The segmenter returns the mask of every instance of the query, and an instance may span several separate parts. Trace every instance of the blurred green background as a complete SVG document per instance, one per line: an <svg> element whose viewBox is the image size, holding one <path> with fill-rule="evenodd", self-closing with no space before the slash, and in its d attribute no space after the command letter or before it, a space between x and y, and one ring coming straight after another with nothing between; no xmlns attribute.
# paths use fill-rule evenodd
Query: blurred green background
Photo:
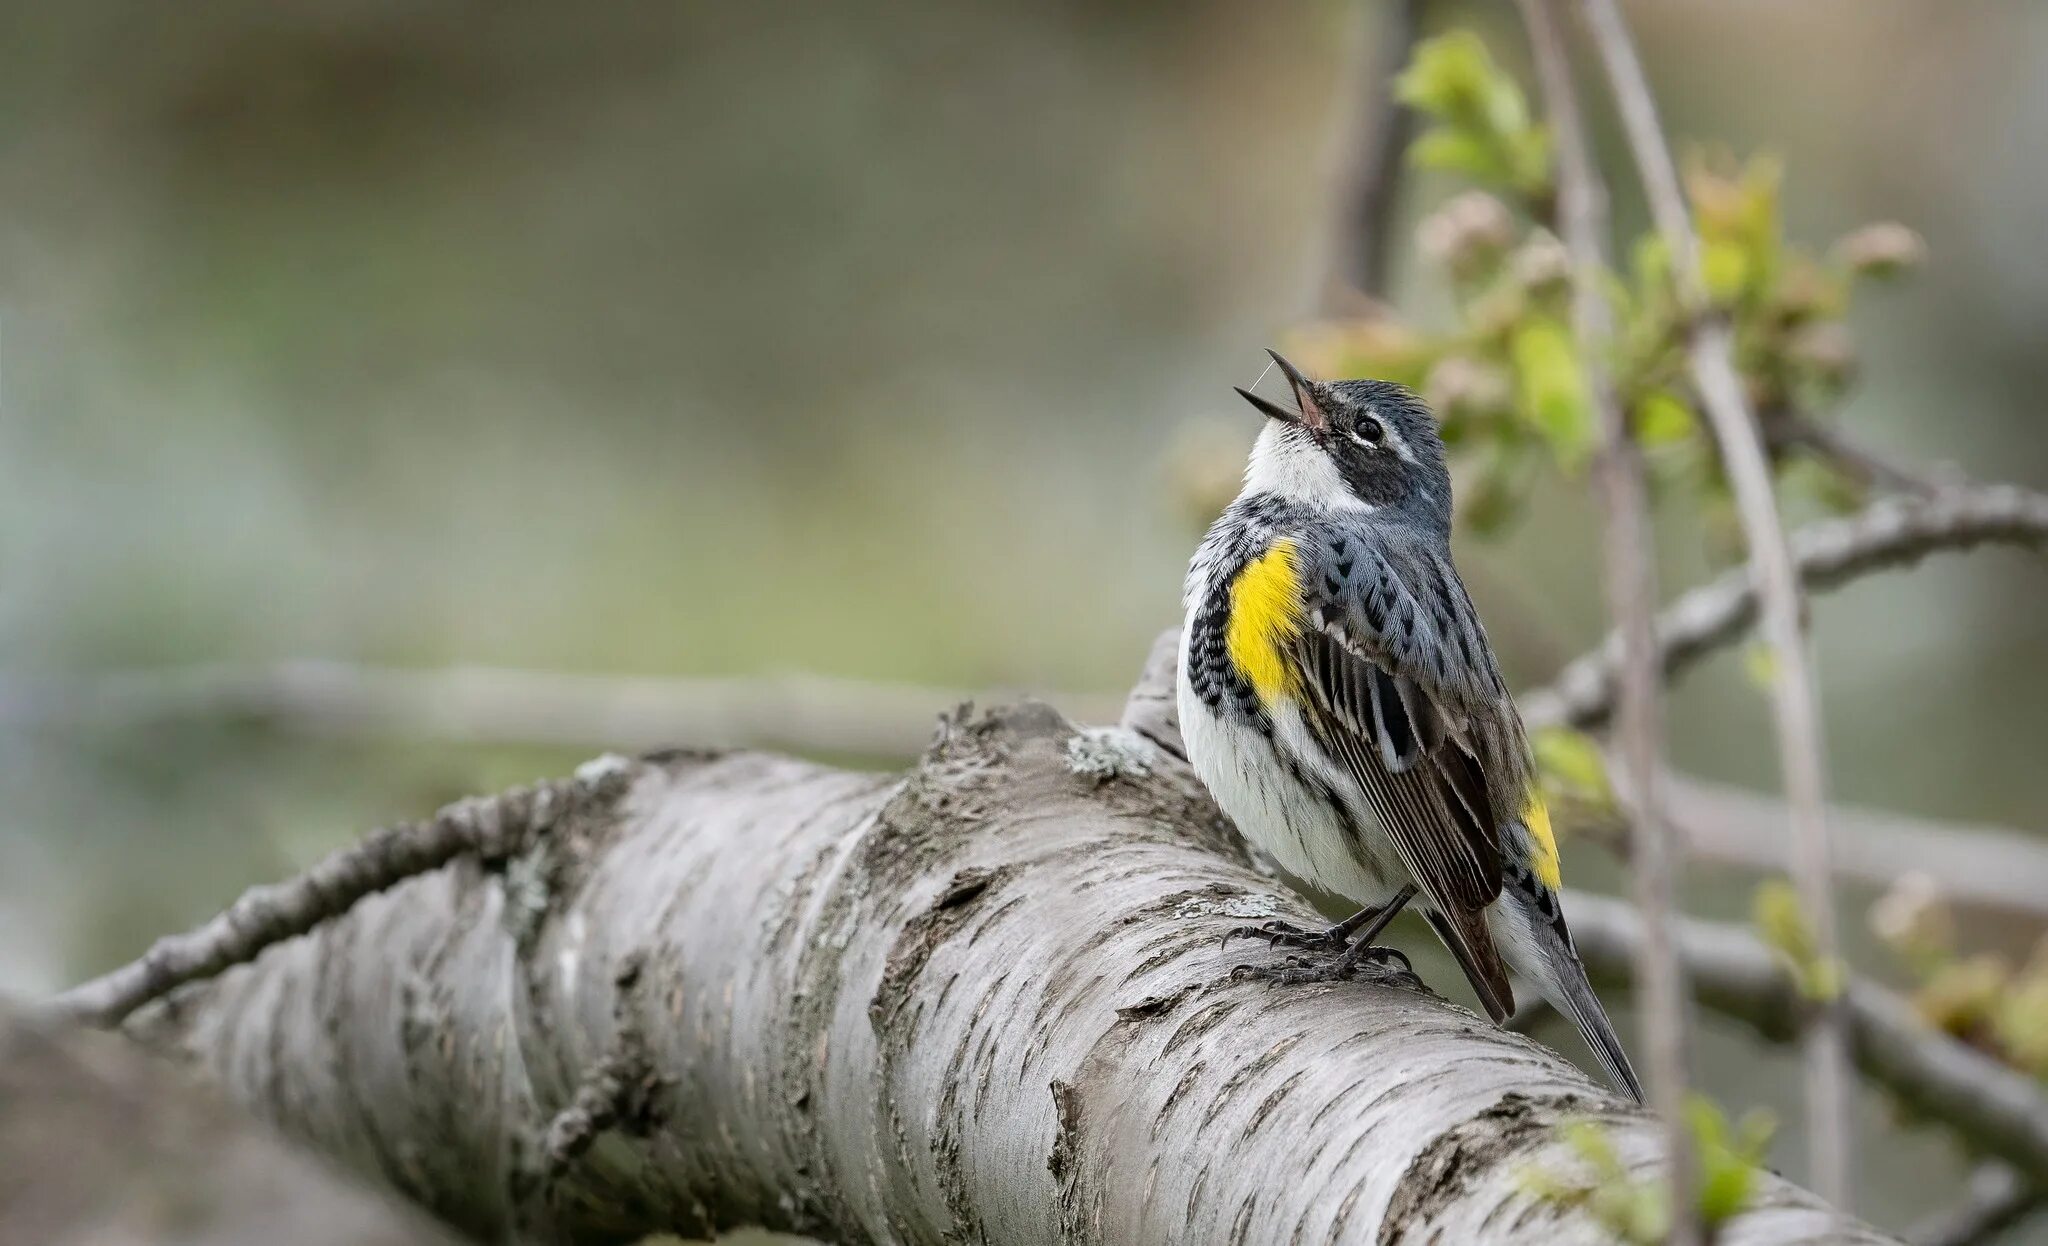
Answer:
<svg viewBox="0 0 2048 1246"><path fill-rule="evenodd" d="M1317 310L1359 101L1373 4L977 2L546 5L354 0L147 5L81 0L0 12L0 671L28 676L308 657L425 667L462 663L624 674L739 675L802 671L922 684L1116 695L1177 607L1179 576L1198 532L1176 478L1194 445L1248 446L1257 422L1228 391L1260 375L1263 347ZM1869 218L1903 219L1929 240L1925 274L1863 303L1863 380L1840 417L1875 445L1996 479L2048 484L2039 396L2048 380L2048 254L2038 243L2048 192L2048 6L1894 0L1697 0L1630 6L1676 138L1783 155L1790 228L1817 244ZM97 731L29 727L0 715L0 987L33 994L112 964L374 824L417 815L452 796L565 769L590 752L287 733L244 718ZM1817 606L1834 788L1845 800L2040 829L2048 574L2028 556L1991 552L1860 585ZM1558 480L1512 533L1459 551L1511 675L1529 686L1598 635L1596 520L1582 483ZM1695 772L1769 786L1775 771L1765 709L1731 654L1689 678L1671 708L1675 756ZM1861 1211L1896 1226L1939 1199L1966 1167L1939 1129L1900 1130L1872 1095ZM1788 1120L1774 1158L1797 1177L1796 1064L1709 1018L1702 1057L1710 1090L1734 1107L1769 1102ZM1410 224L1456 184L1423 176L1405 186L1395 301L1425 316L1443 293L1409 251ZM1441 4L1429 25L1471 24L1512 64L1522 44L1508 4ZM1675 521L1664 532L1667 592L1710 571L1698 533ZM1696 911L1741 913L1747 885L1697 874ZM1613 885L1597 849L1569 849L1579 879ZM1643 211L1625 190L1616 214L1632 230ZM1991 932L2021 950L2036 930Z"/></svg>

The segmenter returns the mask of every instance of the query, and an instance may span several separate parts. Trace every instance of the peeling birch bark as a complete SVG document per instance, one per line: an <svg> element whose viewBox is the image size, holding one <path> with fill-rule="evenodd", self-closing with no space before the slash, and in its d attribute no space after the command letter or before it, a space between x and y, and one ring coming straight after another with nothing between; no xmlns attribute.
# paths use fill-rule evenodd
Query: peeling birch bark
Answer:
<svg viewBox="0 0 2048 1246"><path fill-rule="evenodd" d="M297 1137L375 1175L478 1239L616 1242L659 1229L699 1235L754 1224L841 1241L1054 1243L1601 1242L1606 1234L1579 1212L1527 1196L1526 1167L1571 1168L1553 1126L1580 1117L1604 1121L1622 1155L1647 1174L1658 1130L1551 1051L1424 992L1358 983L1288 988L1231 979L1233 965L1279 953L1220 940L1230 927L1275 916L1315 921L1306 905L1259 871L1179 758L1154 675L1119 729L1078 729L1041 705L946 721L923 760L904 776L863 775L760 754L664 754L592 769L556 793L516 856L459 859L356 903L346 914L134 1014L128 1031L187 1055L249 1107ZM1891 1241L1775 1177L1763 1177L1760 1201L1723 1233L1723 1243Z"/></svg>

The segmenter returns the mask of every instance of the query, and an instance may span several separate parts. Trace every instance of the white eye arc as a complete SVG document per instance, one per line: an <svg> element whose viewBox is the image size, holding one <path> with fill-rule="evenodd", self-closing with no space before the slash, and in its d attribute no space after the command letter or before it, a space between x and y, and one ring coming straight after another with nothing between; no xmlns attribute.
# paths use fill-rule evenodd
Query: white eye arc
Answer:
<svg viewBox="0 0 2048 1246"><path fill-rule="evenodd" d="M1384 443L1386 435L1384 427L1378 420L1368 416L1362 420L1356 429L1347 430L1347 436L1358 445L1367 449L1380 449ZM1361 433L1360 429L1367 430Z"/></svg>

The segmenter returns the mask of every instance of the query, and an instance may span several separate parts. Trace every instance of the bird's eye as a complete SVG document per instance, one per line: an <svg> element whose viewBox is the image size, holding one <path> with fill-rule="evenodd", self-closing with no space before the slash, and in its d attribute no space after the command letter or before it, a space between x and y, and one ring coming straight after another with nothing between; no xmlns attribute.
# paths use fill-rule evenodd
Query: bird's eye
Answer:
<svg viewBox="0 0 2048 1246"><path fill-rule="evenodd" d="M1378 420L1368 415L1360 419L1350 436L1362 445L1377 446L1383 442L1386 432Z"/></svg>

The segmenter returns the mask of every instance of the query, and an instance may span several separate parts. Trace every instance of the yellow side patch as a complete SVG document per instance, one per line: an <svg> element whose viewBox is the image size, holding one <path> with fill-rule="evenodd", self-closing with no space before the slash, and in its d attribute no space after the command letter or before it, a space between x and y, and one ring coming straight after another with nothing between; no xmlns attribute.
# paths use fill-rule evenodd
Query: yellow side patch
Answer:
<svg viewBox="0 0 2048 1246"><path fill-rule="evenodd" d="M1522 818L1532 840L1532 853L1531 868L1539 880L1553 891L1560 889L1562 884L1560 859L1547 808L1540 794L1533 794Z"/></svg>
<svg viewBox="0 0 2048 1246"><path fill-rule="evenodd" d="M1269 706L1296 689L1297 677L1283 655L1281 645L1299 635L1303 622L1296 564L1297 543L1290 538L1275 542L1263 555L1249 563L1230 586L1231 606L1226 633L1227 652L1236 670L1251 684L1263 704Z"/></svg>

